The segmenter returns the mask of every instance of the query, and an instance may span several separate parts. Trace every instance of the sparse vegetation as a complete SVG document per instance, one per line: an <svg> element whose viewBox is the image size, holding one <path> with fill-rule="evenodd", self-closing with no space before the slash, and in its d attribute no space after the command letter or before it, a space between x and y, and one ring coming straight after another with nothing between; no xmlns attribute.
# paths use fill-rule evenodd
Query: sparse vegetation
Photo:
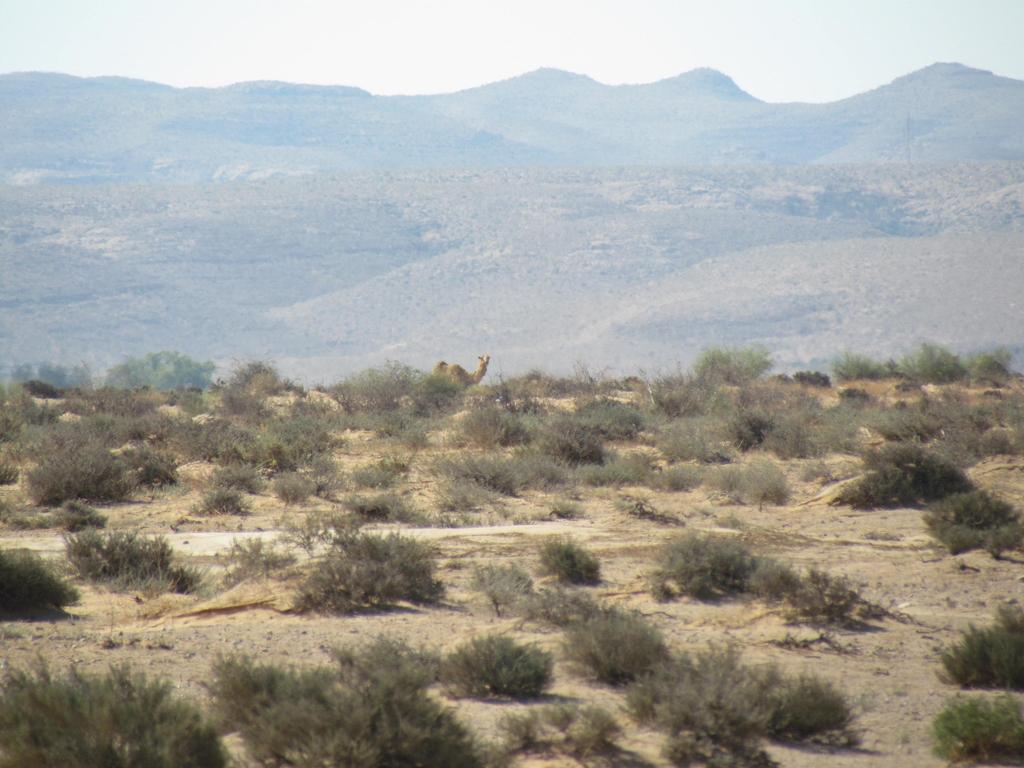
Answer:
<svg viewBox="0 0 1024 768"><path fill-rule="evenodd" d="M344 508L366 522L412 522L418 520L418 516L409 506L403 498L392 493L385 493L372 496L363 496L355 495L347 497L343 503Z"/></svg>
<svg viewBox="0 0 1024 768"><path fill-rule="evenodd" d="M82 429L62 429L55 432L38 450L39 462L27 475L27 490L34 503L53 506L68 500L81 499L96 501L118 501L127 498L135 488L136 482L127 465L112 454L103 441Z"/></svg>
<svg viewBox="0 0 1024 768"><path fill-rule="evenodd" d="M909 443L896 443L866 454L864 461L866 473L861 479L845 488L839 498L839 502L863 509L906 506L937 500L956 493L965 493L973 490L972 484L959 468L918 445Z"/></svg>
<svg viewBox="0 0 1024 768"><path fill-rule="evenodd" d="M243 516L249 514L250 506L240 492L232 488L215 487L205 493L195 509L196 514L207 516L217 516L228 515Z"/></svg>
<svg viewBox="0 0 1024 768"><path fill-rule="evenodd" d="M768 351L759 347L746 347L744 348L709 348L702 352L693 365L694 377L700 381L739 386L758 379L770 370L773 365Z"/></svg>
<svg viewBox="0 0 1024 768"><path fill-rule="evenodd" d="M667 658L667 649L661 634L639 615L615 609L605 609L582 620L574 621L566 626L563 650L566 656L588 674L604 684L623 685L632 681L650 670Z"/></svg>
<svg viewBox="0 0 1024 768"><path fill-rule="evenodd" d="M747 591L757 563L756 559L740 541L731 537L691 534L686 534L671 540L664 545L658 559L658 564L651 578L653 594L660 599L669 599L677 593L705 600Z"/></svg>
<svg viewBox="0 0 1024 768"><path fill-rule="evenodd" d="M313 482L302 474L295 472L285 472L275 477L272 485L275 496L287 505L301 504L306 501L315 490L315 486Z"/></svg>
<svg viewBox="0 0 1024 768"><path fill-rule="evenodd" d="M473 588L487 598L496 616L501 616L504 609L515 606L533 593L533 580L525 570L515 565L488 564L475 566L473 574Z"/></svg>
<svg viewBox="0 0 1024 768"><path fill-rule="evenodd" d="M471 410L460 423L460 429L463 436L470 444L487 449L517 445L528 442L530 438L529 431L519 416L505 409L493 406Z"/></svg>
<svg viewBox="0 0 1024 768"><path fill-rule="evenodd" d="M213 362L199 362L172 350L148 354L141 358L131 358L109 370L106 376L106 386L128 389L143 387L149 387L160 390L170 390L192 388L204 389L209 388L215 366Z"/></svg>
<svg viewBox="0 0 1024 768"><path fill-rule="evenodd" d="M594 706L551 705L546 707L534 708L522 713L511 713L503 717L499 724L502 751L508 755L525 753L558 755L563 754L578 760L590 758L610 757L618 751L616 740L622 730L614 716L604 709Z"/></svg>
<svg viewBox="0 0 1024 768"><path fill-rule="evenodd" d="M295 556L260 538L235 539L232 543L227 555L227 564L223 578L225 586L233 586L248 579L257 578L269 578L275 574L286 569L295 564L296 560Z"/></svg>
<svg viewBox="0 0 1024 768"><path fill-rule="evenodd" d="M93 675L72 668L65 676L58 676L42 665L33 672L15 669L8 672L0 690L0 768L50 767L85 768L112 766L127 768L222 768L228 764L227 754L216 731L196 706L175 696L171 683L150 679L126 666L112 668L105 674Z"/></svg>

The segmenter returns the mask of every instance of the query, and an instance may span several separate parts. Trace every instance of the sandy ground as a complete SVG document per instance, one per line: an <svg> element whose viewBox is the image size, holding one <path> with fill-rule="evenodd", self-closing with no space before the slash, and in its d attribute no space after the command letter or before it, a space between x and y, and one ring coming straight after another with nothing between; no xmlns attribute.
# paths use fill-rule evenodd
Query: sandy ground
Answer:
<svg viewBox="0 0 1024 768"><path fill-rule="evenodd" d="M978 551L954 557L936 548L923 527L920 511L907 509L861 512L827 504L830 486L800 481L801 461L785 465L794 493L788 506L759 508L732 504L704 490L669 494L634 488L582 490L582 519L542 521L551 496L533 493L508 502L504 513L533 523L454 528L402 527L403 532L434 543L447 593L441 605L346 617L299 615L291 610L292 586L280 581L246 582L226 592L211 587L199 596L154 596L82 587L82 600L64 615L0 622L0 665L28 665L43 657L56 668L71 663L87 670L105 670L111 663L130 662L171 680L185 694L205 701L211 662L220 654L247 653L264 660L307 664L326 661L329 648L385 634L444 650L482 632L504 632L554 651L558 660L550 699L595 702L619 712L624 700L621 691L593 683L566 664L560 654L561 633L512 618L497 618L469 586L474 563L518 563L536 574L538 545L545 537L569 533L600 557L603 581L591 590L597 598L638 610L654 623L676 650L704 648L709 642L739 644L749 662L773 661L790 671L807 670L835 682L856 704L862 746L849 750L771 746L770 753L784 766L938 766L944 763L931 755L930 722L956 689L938 679L939 653L970 623L988 623L998 603L1024 595L1024 567L1019 559L996 560ZM788 624L778 610L750 598L708 603L685 599L660 604L648 593L648 578L658 545L684 530L714 531L739 537L757 553L851 577L866 598L890 610L894 616L856 632ZM251 496L253 515L197 519L192 513L199 485L187 485L131 503L104 507L111 528L164 534L184 559L208 569L207 581L215 586L231 541L249 537L278 538L285 520L299 518L322 503L286 508L270 495ZM970 472L976 482L1021 506L1024 501L1024 460L1004 458L985 461ZM660 734L635 727L623 714L625 764L663 765ZM501 715L528 705L452 699L448 701L479 734L490 734ZM32 549L58 559L64 543L56 531L0 532L0 547ZM616 499L641 495L677 524L638 520L617 509ZM373 456L381 448L372 441L353 441L342 461ZM415 471L398 490L416 501L422 499L423 478ZM522 765L559 765L558 760L527 760ZM849 464L849 457L834 457L833 464ZM429 463L421 454L415 466Z"/></svg>

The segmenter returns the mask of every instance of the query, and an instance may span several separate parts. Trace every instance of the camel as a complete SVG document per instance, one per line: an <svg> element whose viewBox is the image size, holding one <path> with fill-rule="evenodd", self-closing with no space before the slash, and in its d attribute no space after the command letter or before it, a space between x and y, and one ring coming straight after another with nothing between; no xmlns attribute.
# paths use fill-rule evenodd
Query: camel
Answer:
<svg viewBox="0 0 1024 768"><path fill-rule="evenodd" d="M471 374L458 364L450 364L444 361L438 362L433 369L433 374L436 375L446 376L456 383L464 386L468 386L479 383L486 374L490 356L485 354L478 357L478 364L476 370Z"/></svg>

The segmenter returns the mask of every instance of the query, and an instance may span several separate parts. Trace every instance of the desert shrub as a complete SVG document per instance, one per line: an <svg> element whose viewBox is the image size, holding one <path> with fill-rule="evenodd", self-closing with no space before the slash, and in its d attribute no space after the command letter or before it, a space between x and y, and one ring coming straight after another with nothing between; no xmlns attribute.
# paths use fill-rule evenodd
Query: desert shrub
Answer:
<svg viewBox="0 0 1024 768"><path fill-rule="evenodd" d="M802 370L796 372L792 375L792 379L797 382L806 386L821 388L831 388L831 379L827 374L817 371Z"/></svg>
<svg viewBox="0 0 1024 768"><path fill-rule="evenodd" d="M298 472L284 472L274 478L272 486L275 496L287 505L304 503L315 490L314 482Z"/></svg>
<svg viewBox="0 0 1024 768"><path fill-rule="evenodd" d="M772 367L772 361L767 351L758 347L748 347L744 348L710 348L703 351L698 357L693 366L694 376L701 381L735 385L742 385L758 379Z"/></svg>
<svg viewBox="0 0 1024 768"><path fill-rule="evenodd" d="M250 514L250 506L240 492L232 488L215 487L203 494L199 504L194 507L195 514L209 516L236 515L241 516Z"/></svg>
<svg viewBox="0 0 1024 768"><path fill-rule="evenodd" d="M454 481L464 481L471 482L485 489L509 496L516 496L521 486L521 479L517 475L515 463L509 458L498 455L471 455L440 459L434 468L437 473Z"/></svg>
<svg viewBox="0 0 1024 768"><path fill-rule="evenodd" d="M214 663L212 689L214 710L225 729L239 731L251 756L263 765L287 765L303 768L339 765L361 768L416 765L425 768L482 768L484 763L472 738L450 711L428 695L427 688L434 680L436 662L428 655L382 637L367 646L353 650L336 650L333 665L303 669L258 664L247 657L225 657Z"/></svg>
<svg viewBox="0 0 1024 768"><path fill-rule="evenodd" d="M900 507L935 500L957 493L964 493L973 490L973 486L961 470L951 463L914 444L900 443L886 446L877 451L866 454L864 461L867 472L862 478L846 487L837 500L860 509Z"/></svg>
<svg viewBox="0 0 1024 768"><path fill-rule="evenodd" d="M118 501L127 498L135 487L135 480L127 465L120 459L113 456L104 444L91 435L77 430L66 430L48 440L40 451L40 461L27 475L27 489L30 497L36 504L55 505L71 499L83 499L99 501Z"/></svg>
<svg viewBox="0 0 1024 768"><path fill-rule="evenodd" d="M412 522L417 521L418 517L403 498L392 493L385 493L372 496L363 496L355 495L347 497L343 502L344 508L365 522Z"/></svg>
<svg viewBox="0 0 1024 768"><path fill-rule="evenodd" d="M1022 528L1019 514L1012 505L984 491L976 491L954 494L938 501L925 514L925 522L930 532L953 554L977 548L984 548L997 557L1003 549L1016 549L1024 540L1024 528Z"/></svg>
<svg viewBox="0 0 1024 768"><path fill-rule="evenodd" d="M772 415L764 412L751 410L738 410L727 422L725 426L726 434L731 444L741 451L747 451L761 447L775 426L775 421Z"/></svg>
<svg viewBox="0 0 1024 768"><path fill-rule="evenodd" d="M659 449L668 461L694 461L710 464L730 462L730 458L721 441L716 423L704 418L689 418L672 424L660 434L657 443Z"/></svg>
<svg viewBox="0 0 1024 768"><path fill-rule="evenodd" d="M200 423L191 420L178 422L171 431L168 437L168 443L171 449L185 461L199 460L217 462L226 465L243 463L243 457L250 452L250 448L257 438L251 430L232 424L225 420L212 417L208 420Z"/></svg>
<svg viewBox="0 0 1024 768"><path fill-rule="evenodd" d="M200 362L171 350L148 354L141 358L131 358L109 370L106 376L106 386L129 389L140 387L149 387L160 390L182 389L191 387L205 389L210 386L215 364L211 362Z"/></svg>
<svg viewBox="0 0 1024 768"><path fill-rule="evenodd" d="M782 505L789 499L789 487L785 475L777 466L768 462L756 462L745 466L735 465L717 468L705 475L708 485L726 494L732 501L748 504L756 504L760 507L766 504Z"/></svg>
<svg viewBox="0 0 1024 768"><path fill-rule="evenodd" d="M784 599L790 611L796 619L812 623L820 623L838 626L853 626L863 619L875 618L881 613L880 609L864 600L845 577L836 577L824 572L811 568L800 580L797 587L786 594Z"/></svg>
<svg viewBox="0 0 1024 768"><path fill-rule="evenodd" d="M45 361L34 364L25 363L15 366L11 372L11 380L17 382L25 382L32 379L37 379L59 388L79 387L84 388L91 386L92 376L89 368L85 363L71 367Z"/></svg>
<svg viewBox="0 0 1024 768"><path fill-rule="evenodd" d="M540 552L540 563L542 572L546 575L552 576L562 583L577 584L597 584L600 580L600 564L596 557L579 544L568 538L558 538L546 541L542 546Z"/></svg>
<svg viewBox="0 0 1024 768"><path fill-rule="evenodd" d="M930 440L940 433L944 427L943 420L923 403L915 406L890 408L879 410L868 421L869 425L885 439L891 441L917 441L924 442Z"/></svg>
<svg viewBox="0 0 1024 768"><path fill-rule="evenodd" d="M1024 610L1012 605L1004 605L997 612L994 625L982 629L971 625L953 646L943 651L941 659L946 679L967 688L1000 688L1014 690L1024 690Z"/></svg>
<svg viewBox="0 0 1024 768"><path fill-rule="evenodd" d="M593 428L580 423L570 416L561 416L553 419L546 424L540 440L541 451L570 465L591 464L602 464L605 459L605 450L603 440L599 432Z"/></svg>
<svg viewBox="0 0 1024 768"><path fill-rule="evenodd" d="M435 374L429 374L420 379L413 391L411 399L412 408L415 414L426 416L450 410L461 400L464 390L464 386L445 375Z"/></svg>
<svg viewBox="0 0 1024 768"><path fill-rule="evenodd" d="M376 463L359 467L352 470L350 476L351 483L359 488L378 489L384 489L393 487L402 475L392 467L380 462Z"/></svg>
<svg viewBox="0 0 1024 768"><path fill-rule="evenodd" d="M400 410L405 399L411 399L418 383L423 377L422 373L407 366L396 363L389 363L384 366L365 370L348 378L328 390L347 413L358 413L362 412L377 413Z"/></svg>
<svg viewBox="0 0 1024 768"><path fill-rule="evenodd" d="M570 499L558 499L550 504L549 509L550 516L555 519L568 520L577 519L583 517L584 513L583 508L580 504Z"/></svg>
<svg viewBox="0 0 1024 768"><path fill-rule="evenodd" d="M311 460L307 468L307 475L313 486L313 494L319 498L330 499L345 485L345 477L335 462L330 456L322 455Z"/></svg>
<svg viewBox="0 0 1024 768"><path fill-rule="evenodd" d="M785 460L797 458L806 458L818 455L822 452L822 447L818 439L817 430L821 418L818 414L800 410L777 415L772 421L771 427L765 436L762 444L764 449L773 453L778 457Z"/></svg>
<svg viewBox="0 0 1024 768"><path fill-rule="evenodd" d="M508 460L521 487L525 489L551 490L565 485L570 476L565 466L551 456L529 450L522 450L513 454Z"/></svg>
<svg viewBox="0 0 1024 768"><path fill-rule="evenodd" d="M516 699L535 698L550 686L552 680L553 660L551 654L533 646L520 644L511 638L500 635L491 635L472 639L457 648L443 659L440 672L441 681L457 696L473 697L504 696Z"/></svg>
<svg viewBox="0 0 1024 768"><path fill-rule="evenodd" d="M967 369L958 356L941 346L925 343L920 346L916 351L903 357L900 362L900 371L906 376L916 381L940 384L961 381L967 377Z"/></svg>
<svg viewBox="0 0 1024 768"><path fill-rule="evenodd" d="M497 616L501 617L503 609L514 606L533 593L533 580L525 570L516 565L489 565L475 566L473 574L472 588L485 596Z"/></svg>
<svg viewBox="0 0 1024 768"><path fill-rule="evenodd" d="M932 732L936 754L953 762L1009 762L1016 763L1024 759L1024 719L1019 701L1008 694L993 700L956 698L950 701L933 721Z"/></svg>
<svg viewBox="0 0 1024 768"><path fill-rule="evenodd" d="M1012 375L1011 365L1012 361L1012 354L1008 349L1000 348L991 351L979 353L968 358L967 363L968 374L973 384L997 386L1002 386L1009 380Z"/></svg>
<svg viewBox="0 0 1024 768"><path fill-rule="evenodd" d="M770 557L757 557L753 571L750 575L747 588L750 592L768 601L779 602L786 600L790 595L795 593L802 588L802 577L789 566Z"/></svg>
<svg viewBox="0 0 1024 768"><path fill-rule="evenodd" d="M656 567L651 576L652 593L659 599L671 599L676 593L706 600L747 591L758 560L740 541L732 537L692 534L684 534L669 541L663 546L659 554Z"/></svg>
<svg viewBox="0 0 1024 768"><path fill-rule="evenodd" d="M356 532L338 532L330 550L317 562L300 587L298 603L302 610L339 614L346 614L364 610L384 609L399 601L427 604L436 602L443 593L443 585L435 577L435 558L433 550L422 542L395 534L385 536Z"/></svg>
<svg viewBox="0 0 1024 768"><path fill-rule="evenodd" d="M764 765L766 757L760 744L765 737L796 742L813 739L834 744L853 745L858 740L851 729L853 712L844 696L827 683L807 675L796 678L784 678L775 667L753 668L745 665L736 648L713 648L694 655L683 655L659 666L638 680L627 692L627 708L634 719L666 731L669 737L666 753L679 765L698 759L716 765Z"/></svg>
<svg viewBox="0 0 1024 768"><path fill-rule="evenodd" d="M470 411L462 420L459 425L462 436L471 444L488 449L522 444L529 441L530 435L521 418L505 409L494 406L490 406Z"/></svg>
<svg viewBox="0 0 1024 768"><path fill-rule="evenodd" d="M671 419L699 417L712 409L720 397L717 387L714 383L679 374L656 377L649 384L649 392L652 404L656 411Z"/></svg>
<svg viewBox="0 0 1024 768"><path fill-rule="evenodd" d="M145 446L139 446L131 449L122 454L122 459L132 471L138 485L150 487L162 487L176 484L178 480L176 466L172 459Z"/></svg>
<svg viewBox="0 0 1024 768"><path fill-rule="evenodd" d="M351 534L358 529L362 521L355 519L350 515L331 511L318 511L310 511L301 520L286 519L284 522L282 540L302 550L311 557L320 549L333 547L336 543L346 541Z"/></svg>
<svg viewBox="0 0 1024 768"><path fill-rule="evenodd" d="M160 589L183 593L195 592L201 582L200 573L195 569L176 564L173 550L167 539L161 536L146 537L130 532L117 532L101 533L92 528L65 537L66 554L71 567L79 577L91 582L108 584L120 589Z"/></svg>
<svg viewBox="0 0 1024 768"><path fill-rule="evenodd" d="M560 587L556 587L541 590L528 596L517 605L525 620L561 628L599 616L603 610L591 595L581 590L571 590Z"/></svg>
<svg viewBox="0 0 1024 768"><path fill-rule="evenodd" d="M62 394L59 388L46 381L38 379L30 379L20 383L23 390L32 397L42 399L57 399L61 398Z"/></svg>
<svg viewBox="0 0 1024 768"><path fill-rule="evenodd" d="M79 595L76 589L60 576L52 566L33 553L25 551L0 551L0 611L7 613L18 613L57 609L77 602Z"/></svg>
<svg viewBox="0 0 1024 768"><path fill-rule="evenodd" d="M149 679L125 666L115 667L104 675L91 675L73 669L64 677L55 676L44 666L33 672L14 670L8 673L0 692L0 767L9 768L61 766L65 768L95 768L100 765L121 768L221 768L227 765L227 754L213 725L206 720L196 706L175 696L171 683Z"/></svg>
<svg viewBox="0 0 1024 768"><path fill-rule="evenodd" d="M0 485L12 485L17 483L20 472L18 466L12 462L8 460L0 458Z"/></svg>
<svg viewBox="0 0 1024 768"><path fill-rule="evenodd" d="M601 487L603 486L643 485L649 481L653 472L650 458L644 454L634 453L623 455L615 455L607 460L602 464L588 464L580 465L576 471L576 478L585 485Z"/></svg>
<svg viewBox="0 0 1024 768"><path fill-rule="evenodd" d="M212 476L212 485L217 488L241 491L254 494L259 493L264 485L264 479L255 466L247 464L231 464L217 469Z"/></svg>
<svg viewBox="0 0 1024 768"><path fill-rule="evenodd" d="M892 377L898 374L898 366L893 362L882 362L876 361L866 356L847 352L845 352L831 364L835 378L840 381L863 380L877 380Z"/></svg>
<svg viewBox="0 0 1024 768"><path fill-rule="evenodd" d="M645 422L644 415L634 406L616 400L600 398L587 401L577 407L574 417L579 423L592 429L605 440L634 440L644 428Z"/></svg>
<svg viewBox="0 0 1024 768"><path fill-rule="evenodd" d="M471 481L463 479L451 479L443 482L439 485L436 496L437 509L443 513L462 513L478 511L495 501L497 497L495 493Z"/></svg>
<svg viewBox="0 0 1024 768"><path fill-rule="evenodd" d="M307 418L269 420L258 439L242 447L242 461L276 472L294 471L318 457L327 453L337 445L336 439L325 425L318 420Z"/></svg>
<svg viewBox="0 0 1024 768"><path fill-rule="evenodd" d="M107 518L94 508L79 501L66 501L54 515L56 524L65 531L73 533L90 528L102 528L106 526Z"/></svg>
<svg viewBox="0 0 1024 768"><path fill-rule="evenodd" d="M251 538L242 540L234 539L227 554L227 564L223 578L225 585L232 586L251 578L269 578L275 573L294 565L296 561L295 556L278 548L272 543L260 538Z"/></svg>
<svg viewBox="0 0 1024 768"><path fill-rule="evenodd" d="M294 391L298 389L290 382L282 378L274 365L266 361L257 360L239 363L235 365L223 387L225 391L231 390L248 392L259 398L277 395L289 390Z"/></svg>
<svg viewBox="0 0 1024 768"><path fill-rule="evenodd" d="M529 710L521 713L509 713L499 721L498 726L501 736L501 749L507 755L522 753L564 754L578 760L611 755L618 751L616 740L621 732L621 727L607 710L594 706L553 705Z"/></svg>
<svg viewBox="0 0 1024 768"><path fill-rule="evenodd" d="M630 682L652 669L667 658L667 649L660 633L640 616L618 610L606 609L590 617L570 624L565 628L564 651L567 657L600 682L612 685L622 685Z"/></svg>
<svg viewBox="0 0 1024 768"><path fill-rule="evenodd" d="M651 475L648 481L651 487L666 491L675 492L689 491L699 486L703 480L703 474L700 469L682 464L681 466L668 467Z"/></svg>

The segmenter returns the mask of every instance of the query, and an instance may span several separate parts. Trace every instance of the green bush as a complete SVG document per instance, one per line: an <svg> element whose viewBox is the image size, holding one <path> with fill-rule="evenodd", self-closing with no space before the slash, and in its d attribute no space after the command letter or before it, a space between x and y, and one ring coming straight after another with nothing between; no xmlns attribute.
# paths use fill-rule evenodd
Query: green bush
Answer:
<svg viewBox="0 0 1024 768"><path fill-rule="evenodd" d="M200 502L194 509L196 514L208 516L233 515L243 516L250 514L250 507L239 491L229 488L215 487L204 494Z"/></svg>
<svg viewBox="0 0 1024 768"><path fill-rule="evenodd" d="M350 476L353 485L359 488L378 489L385 489L393 487L398 481L403 473L391 465L385 462L376 462L376 463L359 467L351 471Z"/></svg>
<svg viewBox="0 0 1024 768"><path fill-rule="evenodd" d="M726 424L726 433L732 445L741 451L749 451L761 447L767 438L775 427L775 418L770 414L752 410L738 410Z"/></svg>
<svg viewBox="0 0 1024 768"><path fill-rule="evenodd" d="M524 619L560 628L564 628L578 622L582 622L600 616L603 610L591 595L581 590L571 590L560 587L555 587L532 593L518 604Z"/></svg>
<svg viewBox="0 0 1024 768"><path fill-rule="evenodd" d="M153 681L127 667L115 667L103 675L91 675L72 669L65 677L57 677L43 667L33 673L17 670L8 673L0 693L0 768L24 768L28 766L74 768L95 768L100 765L121 768L221 768L227 765L227 754L213 725L206 720L196 706L175 696L170 682Z"/></svg>
<svg viewBox="0 0 1024 768"><path fill-rule="evenodd" d="M343 503L344 508L366 522L415 522L419 520L419 516L410 508L403 498L391 493L386 493L368 497L355 495L347 497Z"/></svg>
<svg viewBox="0 0 1024 768"><path fill-rule="evenodd" d="M714 407L720 399L717 384L685 375L676 374L657 377L649 383L649 392L654 410L671 419L701 417Z"/></svg>
<svg viewBox="0 0 1024 768"><path fill-rule="evenodd" d="M491 449L522 444L529 441L530 435L521 418L505 409L494 406L489 406L468 412L459 425L462 436L471 444L483 448Z"/></svg>
<svg viewBox="0 0 1024 768"><path fill-rule="evenodd" d="M579 760L597 757L608 757L618 752L616 741L622 730L611 713L599 707L592 706L553 705L548 707L534 708L522 713L509 713L499 721L498 726L501 735L501 749L506 756L522 753L563 754Z"/></svg>
<svg viewBox="0 0 1024 768"><path fill-rule="evenodd" d="M57 573L54 568L35 554L30 552L0 550L0 612L17 613L51 610L58 610L77 601L79 597L78 591Z"/></svg>
<svg viewBox="0 0 1024 768"><path fill-rule="evenodd" d="M645 426L644 414L634 406L616 400L601 398L587 401L578 407L573 415L577 422L594 431L602 438L610 440L635 440Z"/></svg>
<svg viewBox="0 0 1024 768"><path fill-rule="evenodd" d="M80 499L99 501L118 501L126 499L136 486L135 479L124 462L113 456L101 440L81 430L63 430L48 441L40 451L39 463L27 475L27 488L29 496L37 505L58 505L67 500Z"/></svg>
<svg viewBox="0 0 1024 768"><path fill-rule="evenodd" d="M147 447L143 446L126 451L122 456L123 460L131 470L138 485L149 487L162 487L177 484L178 480L175 462L170 458Z"/></svg>
<svg viewBox="0 0 1024 768"><path fill-rule="evenodd" d="M879 362L865 356L848 352L844 353L832 363L832 368L835 378L840 381L865 380L877 380L892 377L898 375L898 366L893 362Z"/></svg>
<svg viewBox="0 0 1024 768"><path fill-rule="evenodd" d="M553 660L552 655L533 646L519 644L507 636L490 635L473 639L463 644L443 659L440 672L441 681L457 696L473 697L504 696L516 699L537 698L550 686L552 680Z"/></svg>
<svg viewBox="0 0 1024 768"><path fill-rule="evenodd" d="M1012 354L1008 349L1000 348L991 351L979 353L968 358L967 365L969 376L972 382L979 385L1001 386L1007 383L1012 375Z"/></svg>
<svg viewBox="0 0 1024 768"><path fill-rule="evenodd" d="M227 564L223 579L225 586L232 586L251 578L269 578L274 574L295 564L296 560L295 556L278 548L272 543L260 538L250 538L242 540L237 539L233 540L227 555Z"/></svg>
<svg viewBox="0 0 1024 768"><path fill-rule="evenodd" d="M214 666L211 687L215 712L225 729L239 732L251 757L263 765L287 765L303 768L346 766L353 768L377 768L383 766L421 766L425 768L482 768L484 763L477 745L451 712L426 693L434 679L436 663L431 657L394 641L381 638L361 649L335 651L334 665L301 669L258 664L245 657L222 658Z"/></svg>
<svg viewBox="0 0 1024 768"><path fill-rule="evenodd" d="M925 343L920 346L918 350L905 356L900 362L900 371L906 376L916 381L939 384L961 381L967 377L967 369L958 356L941 346Z"/></svg>
<svg viewBox="0 0 1024 768"><path fill-rule="evenodd" d="M997 557L1004 549L1017 549L1024 540L1024 533L1019 514L1012 505L981 490L951 495L935 503L925 514L925 522L930 532L954 555L971 549L984 548Z"/></svg>
<svg viewBox="0 0 1024 768"><path fill-rule="evenodd" d="M517 496L523 482L517 471L516 462L509 458L499 455L463 455L437 461L435 472L454 481L471 482L482 488L508 496Z"/></svg>
<svg viewBox="0 0 1024 768"><path fill-rule="evenodd" d="M0 459L0 485L12 485L17 483L20 472L18 466L8 460Z"/></svg>
<svg viewBox="0 0 1024 768"><path fill-rule="evenodd" d="M94 529L88 529L79 533L66 536L65 547L69 563L78 576L88 581L109 584L120 589L156 589L187 593L195 591L201 582L200 574L195 569L176 565L172 547L164 537L144 537L135 533L123 532L100 533Z"/></svg>
<svg viewBox="0 0 1024 768"><path fill-rule="evenodd" d="M774 667L752 668L743 664L740 653L734 648L710 648L693 656L683 655L659 666L633 684L627 693L627 709L636 720L667 732L669 739L667 752L679 765L695 759L721 765L764 765L766 757L760 744L765 737L784 741L799 742L813 739L839 745L854 745L858 739L851 729L853 718L852 710L844 696L827 683L811 676L786 678Z"/></svg>
<svg viewBox="0 0 1024 768"><path fill-rule="evenodd" d="M653 473L648 482L651 487L664 491L675 492L689 491L699 486L703 480L703 474L701 470L692 466L681 465L683 466L668 467L661 471Z"/></svg>
<svg viewBox="0 0 1024 768"><path fill-rule="evenodd" d="M837 501L861 509L901 507L936 500L957 493L964 493L973 490L973 486L961 470L951 463L915 444L897 443L867 454L864 460L866 473L862 478L843 489Z"/></svg>
<svg viewBox="0 0 1024 768"><path fill-rule="evenodd" d="M218 488L228 489L255 494L261 492L265 482L256 467L248 464L232 464L217 469L214 473L212 479L212 484Z"/></svg>
<svg viewBox="0 0 1024 768"><path fill-rule="evenodd" d="M617 455L602 464L585 464L578 467L576 473L577 478L585 485L598 487L605 486L643 485L649 482L653 474L653 470L650 458L643 454L636 453L623 456Z"/></svg>
<svg viewBox="0 0 1024 768"><path fill-rule="evenodd" d="M1000 688L1014 690L1024 690L1024 609L1006 604L998 610L994 624L986 628L969 627L952 647L943 651L941 659L946 679L967 688Z"/></svg>
<svg viewBox="0 0 1024 768"><path fill-rule="evenodd" d="M660 633L640 616L618 610L607 609L587 618L570 624L566 627L563 649L567 657L600 682L612 685L622 685L630 682L652 669L667 658L667 649Z"/></svg>
<svg viewBox="0 0 1024 768"><path fill-rule="evenodd" d="M287 505L298 504L305 502L315 489L314 483L302 474L295 472L285 472L275 477L273 483L273 491L276 497Z"/></svg>
<svg viewBox="0 0 1024 768"><path fill-rule="evenodd" d="M491 605L496 616L501 616L504 609L515 605L533 593L533 580L525 570L514 564L506 565L479 565L474 568L472 585L473 589L483 594Z"/></svg>
<svg viewBox="0 0 1024 768"><path fill-rule="evenodd" d="M347 413L377 413L398 411L406 400L410 400L423 376L421 372L397 363L390 363L379 368L369 369L354 375L334 386L329 391Z"/></svg>
<svg viewBox="0 0 1024 768"><path fill-rule="evenodd" d="M663 546L659 555L656 568L651 576L652 592L659 599L669 599L678 593L702 600L708 600L748 591L757 560L740 540L730 537L695 534L684 534L669 541Z"/></svg>
<svg viewBox="0 0 1024 768"><path fill-rule="evenodd" d="M549 539L542 545L540 553L540 563L542 572L546 575L555 577L559 582L578 585L590 585L600 583L600 564L596 557L579 544L568 538Z"/></svg>
<svg viewBox="0 0 1024 768"><path fill-rule="evenodd" d="M1007 694L991 701L980 699L953 699L933 721L932 732L936 755L953 762L1004 762L1016 763L1024 760L1024 719L1019 701Z"/></svg>
<svg viewBox="0 0 1024 768"><path fill-rule="evenodd" d="M541 451L569 465L592 464L602 464L605 459L605 450L603 440L599 432L595 429L580 423L571 416L556 417L546 424L540 440Z"/></svg>
<svg viewBox="0 0 1024 768"><path fill-rule="evenodd" d="M338 531L329 551L317 562L300 587L298 605L303 610L340 614L347 614L365 610L382 610L400 601L425 604L436 603L444 593L443 585L435 577L435 557L431 548L421 542L395 534L384 536L365 533Z"/></svg>
<svg viewBox="0 0 1024 768"><path fill-rule="evenodd" d="M131 358L109 370L106 376L106 386L128 389L147 387L160 390L184 389L189 387L204 389L209 388L215 365L211 362L200 362L171 350L148 354L141 358Z"/></svg>
<svg viewBox="0 0 1024 768"><path fill-rule="evenodd" d="M668 461L695 461L706 464L728 463L730 459L729 453L724 449L718 431L717 423L704 418L691 418L674 423L659 436L657 446Z"/></svg>
<svg viewBox="0 0 1024 768"><path fill-rule="evenodd" d="M96 509L78 501L69 501L64 503L60 509L55 515L56 524L67 532L74 533L90 528L102 528L106 526L107 518Z"/></svg>
<svg viewBox="0 0 1024 768"><path fill-rule="evenodd" d="M313 494L319 498L332 499L336 493L344 487L345 479L343 474L338 467L335 461L330 456L322 455L311 460L307 468L307 475L313 486Z"/></svg>
<svg viewBox="0 0 1024 768"><path fill-rule="evenodd" d="M758 347L746 347L744 348L710 348L703 351L698 357L693 366L694 376L701 381L741 386L757 379L771 369L772 361L767 351Z"/></svg>

